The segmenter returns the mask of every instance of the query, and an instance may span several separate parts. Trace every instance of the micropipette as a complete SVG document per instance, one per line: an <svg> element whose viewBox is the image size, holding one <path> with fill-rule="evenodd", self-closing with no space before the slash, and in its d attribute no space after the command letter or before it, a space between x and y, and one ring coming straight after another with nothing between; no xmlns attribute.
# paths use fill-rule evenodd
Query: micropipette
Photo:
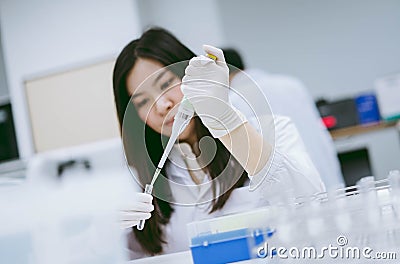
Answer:
<svg viewBox="0 0 400 264"><path fill-rule="evenodd" d="M169 154L175 142L180 134L186 127L194 114L194 109L187 98L184 97L179 106L178 111L174 118L174 121L172 127L172 132L160 161L159 162L150 184L146 184L144 192L150 194L152 194L153 186L162 169ZM144 227L145 220L141 220L137 226L137 230L142 230Z"/></svg>
<svg viewBox="0 0 400 264"><path fill-rule="evenodd" d="M152 180L150 184L146 184L145 188L144 193L151 194L153 189L153 185L158 177L173 146L178 137L184 130L189 123L194 114L194 109L192 105L186 97L184 96L181 102L177 113L174 117L174 121L172 127L172 131L166 147L154 173ZM141 220L137 226L137 230L141 230L144 228L145 220ZM207 53L207 56L215 61L218 60L216 56Z"/></svg>

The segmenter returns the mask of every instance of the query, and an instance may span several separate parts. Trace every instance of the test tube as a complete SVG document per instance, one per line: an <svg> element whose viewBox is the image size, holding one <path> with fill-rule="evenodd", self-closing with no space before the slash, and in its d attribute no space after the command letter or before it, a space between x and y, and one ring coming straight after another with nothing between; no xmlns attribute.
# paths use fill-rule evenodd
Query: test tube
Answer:
<svg viewBox="0 0 400 264"><path fill-rule="evenodd" d="M362 193L367 193L373 190L374 190L375 186L375 181L373 176L368 176L361 178L357 183L358 188L361 194Z"/></svg>
<svg viewBox="0 0 400 264"><path fill-rule="evenodd" d="M400 171L398 170L393 170L389 172L388 178L390 186L391 194L390 192L391 198L391 202L392 200L393 207L396 213L397 218L399 219L400 217Z"/></svg>
<svg viewBox="0 0 400 264"><path fill-rule="evenodd" d="M393 170L389 172L388 178L390 185L392 191L397 194L398 193L400 192L400 171L398 170Z"/></svg>
<svg viewBox="0 0 400 264"><path fill-rule="evenodd" d="M144 193L151 194L153 189L153 185L149 184L146 184L145 188ZM140 220L139 224L137 225L137 229L139 230L143 230L145 222L145 220Z"/></svg>

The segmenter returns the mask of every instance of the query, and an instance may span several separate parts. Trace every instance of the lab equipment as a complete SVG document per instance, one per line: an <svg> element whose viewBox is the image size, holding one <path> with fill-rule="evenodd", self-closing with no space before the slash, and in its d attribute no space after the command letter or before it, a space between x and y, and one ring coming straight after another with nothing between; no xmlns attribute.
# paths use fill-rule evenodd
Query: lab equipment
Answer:
<svg viewBox="0 0 400 264"><path fill-rule="evenodd" d="M110 140L37 154L29 160L28 165L26 180L23 184L17 185L0 186L0 209L1 213L0 226L0 263L29 263L34 264L63 263L124 263L128 258L125 248L125 235L119 224L118 212L127 202L132 200L132 188L137 188L132 183L131 176L125 165L122 149L121 140L118 138ZM58 176L58 166L61 162L71 160L89 160L91 165L91 171L79 166L64 170L62 180Z"/></svg>
<svg viewBox="0 0 400 264"><path fill-rule="evenodd" d="M398 103L400 99L400 74L398 73L393 75L385 76L376 80L374 85L378 103L379 105L381 115L383 120L387 121L396 120L400 118L400 104Z"/></svg>
<svg viewBox="0 0 400 264"><path fill-rule="evenodd" d="M361 251L368 247L375 251L388 252L396 252L400 244L399 227L399 212L393 190L395 180L386 179L376 181L372 175L363 178L354 186L337 189L328 193L321 193L311 197L297 199L293 210L289 210L291 221L284 221L280 216L276 226L277 234L274 246L288 248L295 247L300 249L311 247L316 249L317 255L322 254L322 248L331 245L336 246L341 250L347 251L351 248L356 248ZM303 230L303 226L308 226L311 222L313 225L305 232L284 236L283 229L289 226L291 230ZM361 252L359 260L355 256L351 263L364 263L365 259ZM325 254L324 263L330 263L336 261ZM389 175L396 175L392 171ZM314 220L319 217L319 222Z"/></svg>
<svg viewBox="0 0 400 264"><path fill-rule="evenodd" d="M162 169L174 144L178 137L186 127L189 123L194 114L194 109L187 98L184 97L181 102L177 113L174 118L171 135L168 141L167 145L159 162L150 184L146 184L144 192L151 195L153 188L154 184ZM141 220L137 226L137 230L143 230L144 226L145 220Z"/></svg>
<svg viewBox="0 0 400 264"><path fill-rule="evenodd" d="M61 187L56 189L39 187L35 189L25 185L10 188L2 187L0 206L2 213L0 224L0 263L30 263L35 264L64 263L123 263L128 257L124 249L123 230L118 227L115 213L122 202L120 190L124 187L112 179L91 179Z"/></svg>
<svg viewBox="0 0 400 264"><path fill-rule="evenodd" d="M214 263L224 263L259 258L268 258L267 262L284 258L285 263L308 263L322 259L324 263L336 263L340 258L347 263L364 263L369 256L374 257L376 252L384 253L388 262L392 259L395 264L400 241L400 194L400 173L397 169L389 172L388 179L377 180L372 176L363 177L355 186L341 187L310 196L297 197L293 200L286 199L284 203L259 209L254 211L189 223L187 227L193 264ZM326 247L337 248L338 255L331 255L324 251ZM369 248L371 254L365 254ZM280 247L287 251L279 251Z"/></svg>
<svg viewBox="0 0 400 264"><path fill-rule="evenodd" d="M264 208L254 211L231 215L221 217L207 220L193 222L187 225L190 241L190 246L193 262L196 264L206 264L228 263L256 258L258 254L267 254L264 252L258 252L265 242L274 235L275 230L267 226L271 218L277 214L276 208Z"/></svg>
<svg viewBox="0 0 400 264"><path fill-rule="evenodd" d="M247 260L253 258L257 251L255 247L260 245L269 237L273 235L273 230L267 229L251 229L246 228L222 233L201 235L195 238L192 238L191 245L192 258L196 264L211 264L226 263Z"/></svg>
<svg viewBox="0 0 400 264"><path fill-rule="evenodd" d="M329 102L323 99L316 102L318 110L324 124L328 130L331 130L348 127L358 125L358 118L357 109L354 98L347 98L343 99Z"/></svg>
<svg viewBox="0 0 400 264"><path fill-rule="evenodd" d="M4 103L0 100L0 134L2 139L0 142L0 147L1 151L0 154L0 161L2 162L17 159L19 158L19 156L16 138L16 134L14 125L12 108L11 103Z"/></svg>
<svg viewBox="0 0 400 264"><path fill-rule="evenodd" d="M165 148L162 156L158 164L150 184L146 184L144 192L151 195L153 188L154 184L159 175L175 142L179 136L184 130L189 123L194 114L194 108L186 97L183 98L179 106L178 111L174 117L174 121L173 123L171 135ZM143 230L145 222L145 220L141 220L137 226L137 230ZM216 56L209 54L207 56L215 61L217 58Z"/></svg>
<svg viewBox="0 0 400 264"><path fill-rule="evenodd" d="M214 60L215 62L217 59L217 57L211 54L206 54L206 56Z"/></svg>
<svg viewBox="0 0 400 264"><path fill-rule="evenodd" d="M145 188L144 193L151 194L153 189L153 183L151 184L146 184ZM137 229L139 230L143 230L145 222L145 220L140 220L138 226L137 224ZM155 177L154 175L153 178L152 182L156 180L154 179L157 178L159 173L159 172L156 171ZM157 169L158 171L158 168Z"/></svg>
<svg viewBox="0 0 400 264"><path fill-rule="evenodd" d="M380 117L378 105L376 97L373 93L366 93L368 94L363 94L356 97L355 100L356 105L359 119L359 123L362 125L367 125L379 123L380 119Z"/></svg>

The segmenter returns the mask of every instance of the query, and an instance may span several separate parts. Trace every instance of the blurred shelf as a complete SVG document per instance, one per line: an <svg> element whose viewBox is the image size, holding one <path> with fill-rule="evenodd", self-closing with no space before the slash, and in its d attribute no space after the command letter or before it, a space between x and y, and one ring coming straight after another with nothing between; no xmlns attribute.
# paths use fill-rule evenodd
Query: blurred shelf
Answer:
<svg viewBox="0 0 400 264"><path fill-rule="evenodd" d="M334 140L342 137L346 137L360 134L374 131L392 127L396 126L396 125L398 121L396 120L397 121L383 122L367 125L360 125L343 128L339 129L331 130L330 133L332 137Z"/></svg>

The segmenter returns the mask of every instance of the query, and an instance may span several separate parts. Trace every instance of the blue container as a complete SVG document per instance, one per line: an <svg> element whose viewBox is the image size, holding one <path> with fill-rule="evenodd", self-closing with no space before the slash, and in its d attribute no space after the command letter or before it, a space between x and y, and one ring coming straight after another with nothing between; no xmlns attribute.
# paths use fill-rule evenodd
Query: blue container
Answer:
<svg viewBox="0 0 400 264"><path fill-rule="evenodd" d="M191 251L194 264L217 264L247 260L256 257L254 254L254 248L261 245L268 237L272 236L274 232L270 229L263 229L265 230L257 229L255 230L247 228L215 234L204 234L191 238Z"/></svg>
<svg viewBox="0 0 400 264"><path fill-rule="evenodd" d="M359 124L363 125L377 123L380 121L380 117L378 105L376 97L374 94L365 94L357 97L355 99L359 120Z"/></svg>

